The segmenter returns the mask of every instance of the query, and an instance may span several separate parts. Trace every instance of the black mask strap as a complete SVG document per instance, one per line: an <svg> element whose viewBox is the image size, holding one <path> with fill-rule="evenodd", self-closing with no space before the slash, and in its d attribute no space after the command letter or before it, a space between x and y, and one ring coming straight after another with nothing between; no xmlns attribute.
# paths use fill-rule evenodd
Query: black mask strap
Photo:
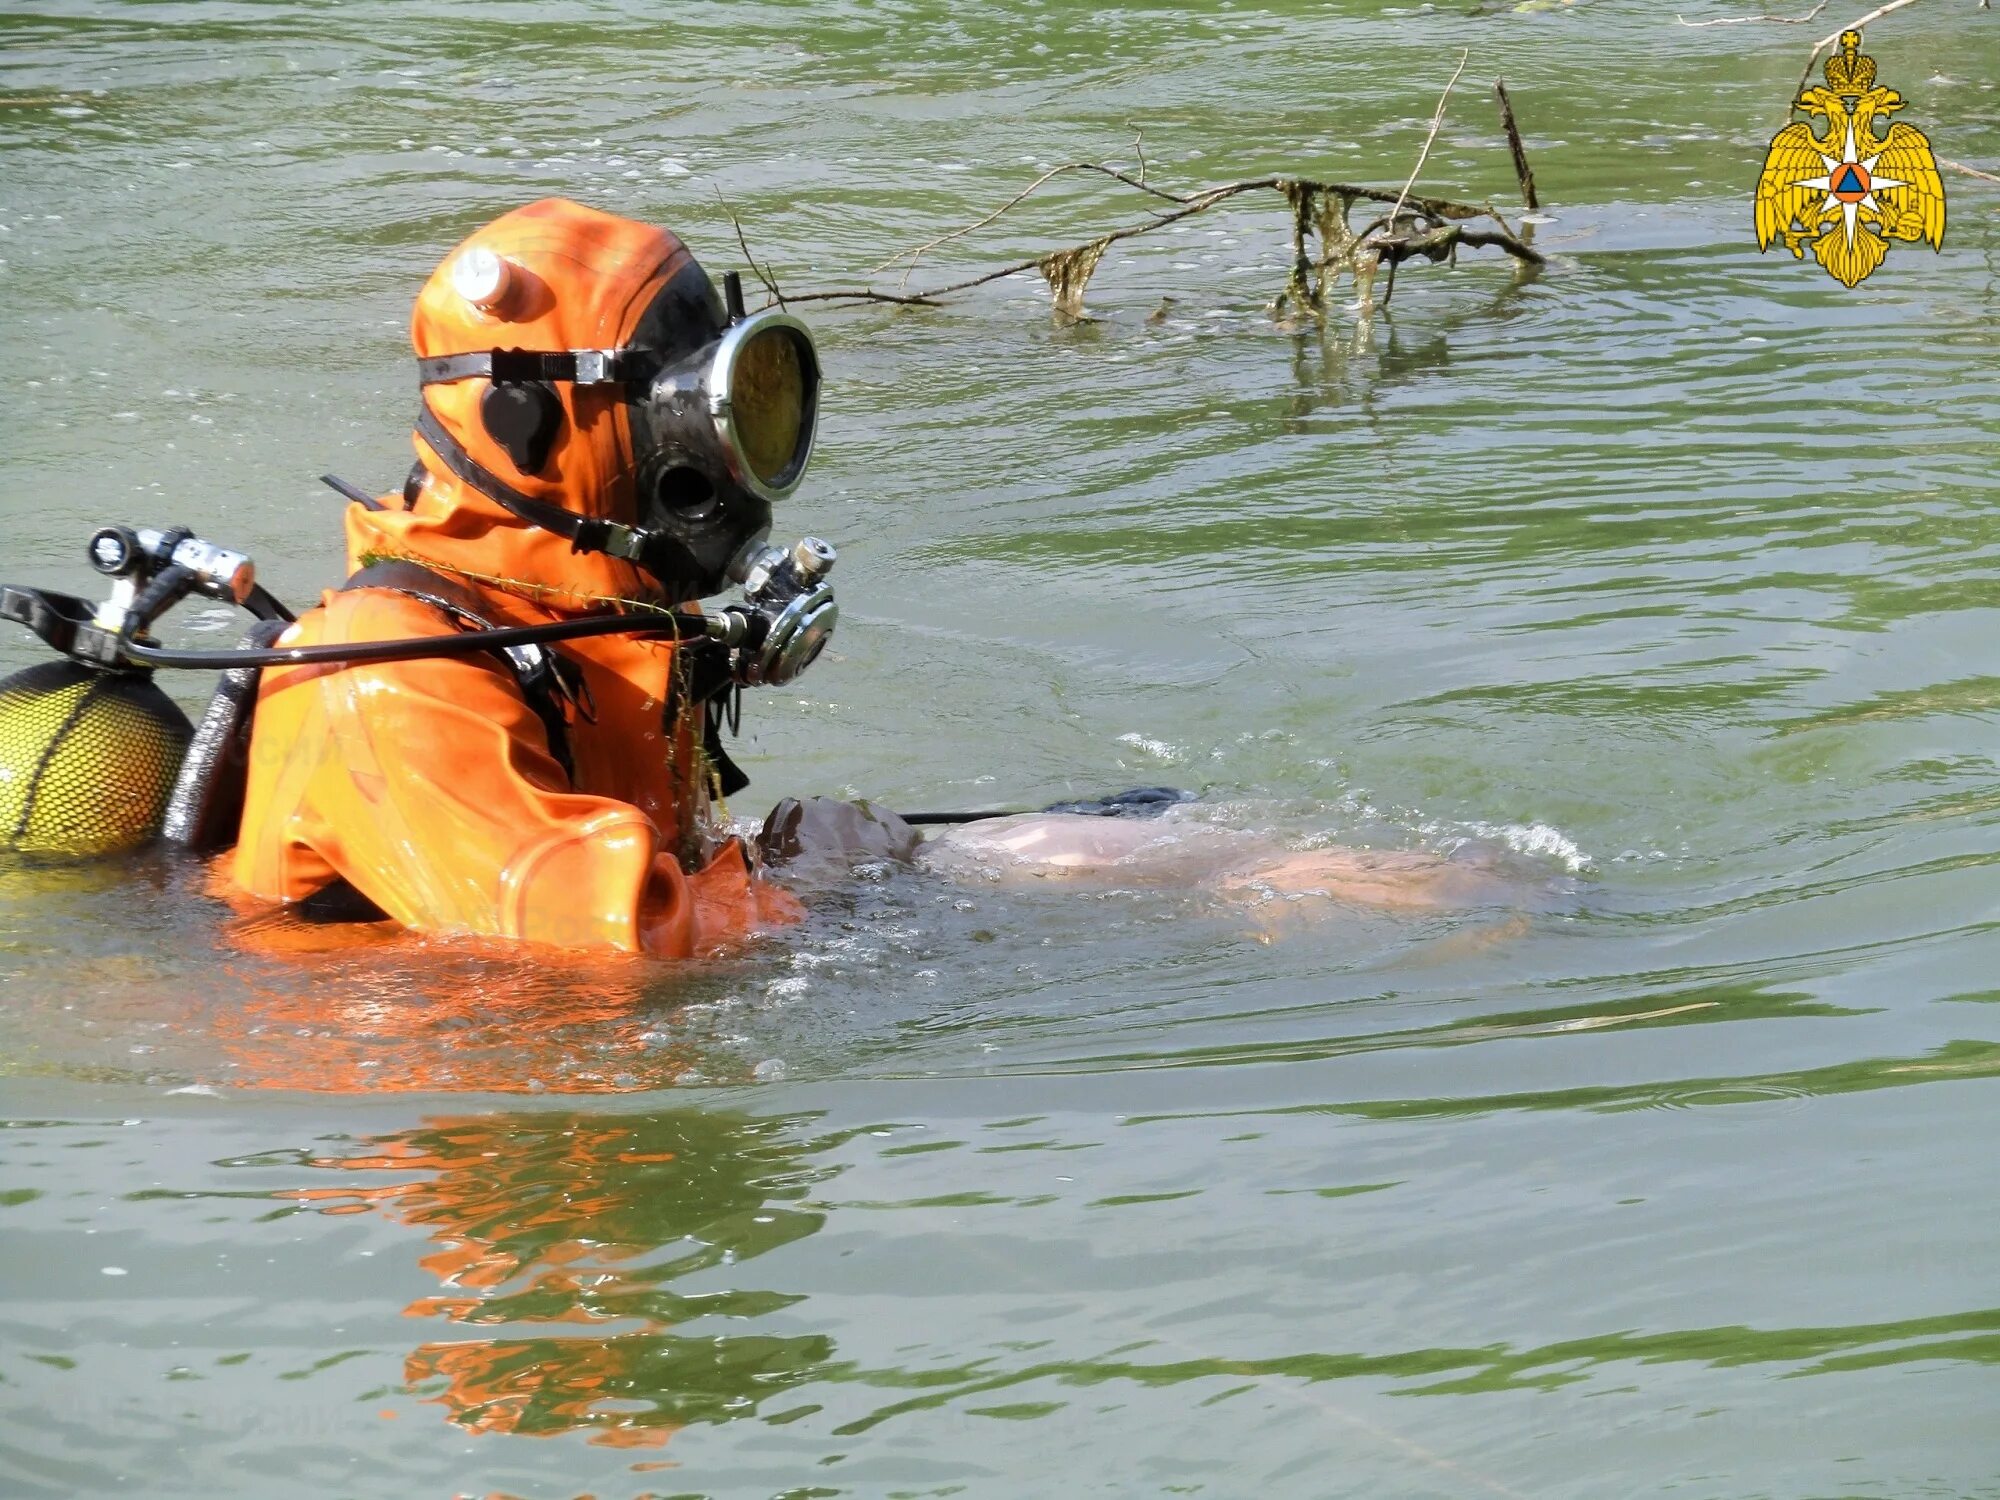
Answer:
<svg viewBox="0 0 2000 1500"><path fill-rule="evenodd" d="M585 517L527 495L479 463L445 428L427 403L422 404L415 426L417 434L457 478L491 498L522 521L570 540L574 552L598 552L634 562L658 539L655 533L599 518Z"/></svg>
<svg viewBox="0 0 2000 1500"><path fill-rule="evenodd" d="M660 368L661 357L656 350L635 347L551 352L503 349L421 358L417 361L422 385L485 377L498 386L546 381L566 381L581 385L631 385L649 382Z"/></svg>

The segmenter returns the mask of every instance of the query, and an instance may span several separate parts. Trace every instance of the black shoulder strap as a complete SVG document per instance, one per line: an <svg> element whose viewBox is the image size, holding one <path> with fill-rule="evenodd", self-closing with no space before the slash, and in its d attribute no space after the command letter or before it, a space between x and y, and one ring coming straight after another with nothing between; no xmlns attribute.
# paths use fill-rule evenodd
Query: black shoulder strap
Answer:
<svg viewBox="0 0 2000 1500"><path fill-rule="evenodd" d="M349 577L341 586L342 591L375 588L407 594L447 613L473 622L480 628L493 628L476 596L463 585L413 561L391 558L370 563Z"/></svg>
<svg viewBox="0 0 2000 1500"><path fill-rule="evenodd" d="M573 784L574 768L563 701L571 695L561 676L560 658L542 646L502 648L493 652L514 675L528 704L544 725L550 753ZM409 560L391 559L369 564L350 577L341 589L385 589L411 596L479 629L497 629L475 594L461 584Z"/></svg>

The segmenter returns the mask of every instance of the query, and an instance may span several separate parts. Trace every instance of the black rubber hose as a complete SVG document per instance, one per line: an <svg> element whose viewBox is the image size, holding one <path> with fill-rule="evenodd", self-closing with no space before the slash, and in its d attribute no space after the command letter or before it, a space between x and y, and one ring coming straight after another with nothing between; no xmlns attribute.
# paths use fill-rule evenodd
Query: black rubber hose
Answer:
<svg viewBox="0 0 2000 1500"><path fill-rule="evenodd" d="M281 601L260 585L253 586L241 605L258 620L292 622L296 617Z"/></svg>
<svg viewBox="0 0 2000 1500"><path fill-rule="evenodd" d="M353 503L358 504L370 511L380 511L386 508L374 497L360 487L330 473L319 476L322 482Z"/></svg>
<svg viewBox="0 0 2000 1500"><path fill-rule="evenodd" d="M184 598L190 591L195 576L191 570L177 563L170 563L140 587L126 610L126 623L121 634L128 635L137 629L148 628L156 618Z"/></svg>
<svg viewBox="0 0 2000 1500"><path fill-rule="evenodd" d="M1174 805L1197 800L1196 794L1177 788L1155 786L1135 788L1101 797L1058 802L1036 810L1025 809L952 812L898 813L904 822L914 826L933 825L954 825L1022 815L1030 811L1109 817L1150 817Z"/></svg>
<svg viewBox="0 0 2000 1500"><path fill-rule="evenodd" d="M369 664L431 657L469 655L511 647L614 634L660 634L678 640L703 638L718 617L677 613L666 616L593 616L569 621L385 641L269 648L196 650L149 645L133 640L121 641L121 652L136 664L157 668L224 671L238 667L278 667L314 664Z"/></svg>
<svg viewBox="0 0 2000 1500"><path fill-rule="evenodd" d="M1024 809L1007 809L982 811L897 813L903 822L914 826L937 825L956 825L979 821L1018 816L1032 810Z"/></svg>

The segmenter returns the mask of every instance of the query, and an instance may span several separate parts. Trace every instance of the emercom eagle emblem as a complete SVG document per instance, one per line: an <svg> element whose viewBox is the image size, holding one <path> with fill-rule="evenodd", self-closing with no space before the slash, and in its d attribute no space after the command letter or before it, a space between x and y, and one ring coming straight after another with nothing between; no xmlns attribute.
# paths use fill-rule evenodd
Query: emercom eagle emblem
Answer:
<svg viewBox="0 0 2000 1500"><path fill-rule="evenodd" d="M1842 32L1839 50L1824 63L1826 85L1803 88L1793 107L1828 122L1825 134L1816 136L1809 121L1795 121L1774 136L1756 189L1755 224L1760 253L1779 237L1802 260L1807 246L1828 273L1852 288L1882 265L1891 239L1941 247L1946 215L1945 197L1935 157L1924 133L1899 121L1878 134L1876 124L1906 105L1896 90L1875 86L1876 63L1859 52L1860 31Z"/></svg>

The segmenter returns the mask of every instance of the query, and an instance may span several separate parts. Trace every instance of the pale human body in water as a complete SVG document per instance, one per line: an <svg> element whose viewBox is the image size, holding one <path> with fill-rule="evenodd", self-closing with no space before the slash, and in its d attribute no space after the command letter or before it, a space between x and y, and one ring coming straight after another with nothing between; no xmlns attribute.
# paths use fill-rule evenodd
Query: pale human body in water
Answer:
<svg viewBox="0 0 2000 1500"><path fill-rule="evenodd" d="M1500 881L1495 871L1419 851L1344 848L1292 850L1260 835L1180 818L1172 811L1144 820L1057 813L1033 813L953 827L925 842L918 852L918 863L946 874L988 873L988 878L1053 879L1151 886L1209 887L1233 899L1250 901L1285 896L1318 896L1337 903L1386 908L1419 909L1483 904L1497 898Z"/></svg>
<svg viewBox="0 0 2000 1500"><path fill-rule="evenodd" d="M770 860L797 878L810 878L867 858L905 860L947 878L977 882L1021 883L1049 880L1109 886L1203 888L1244 903L1315 898L1336 905L1409 910L1478 906L1505 899L1508 881L1494 864L1418 851L1335 847L1291 850L1267 835L1221 826L1179 806L1149 817L1110 817L1061 812L1026 813L949 826L926 839L895 815L861 804L818 799L779 804L760 839Z"/></svg>

